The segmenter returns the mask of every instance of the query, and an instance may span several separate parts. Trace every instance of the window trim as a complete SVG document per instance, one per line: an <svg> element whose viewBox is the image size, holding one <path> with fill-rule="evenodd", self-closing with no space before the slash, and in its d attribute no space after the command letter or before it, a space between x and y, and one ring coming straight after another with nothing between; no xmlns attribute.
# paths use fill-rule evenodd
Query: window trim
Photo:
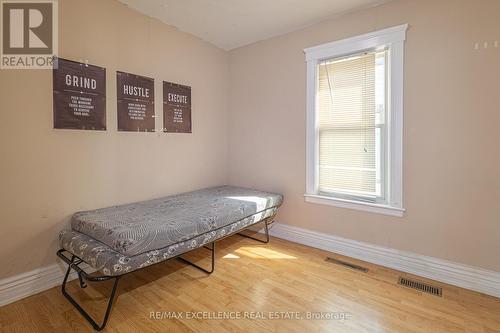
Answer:
<svg viewBox="0 0 500 333"><path fill-rule="evenodd" d="M305 201L315 203L324 204L390 215L402 216L404 211L403 204L403 148L402 144L403 138L403 89L404 45L408 23L393 27L304 49L307 65L307 100L306 159L306 188ZM387 181L388 203L384 205L330 196L320 195L318 191L319 157L319 131L316 114L317 96L317 66L320 61L330 58L339 57L381 47L388 47L390 52L389 59L389 69L390 81L387 117L390 118L388 130L389 148L387 152L389 162L386 167L389 174Z"/></svg>

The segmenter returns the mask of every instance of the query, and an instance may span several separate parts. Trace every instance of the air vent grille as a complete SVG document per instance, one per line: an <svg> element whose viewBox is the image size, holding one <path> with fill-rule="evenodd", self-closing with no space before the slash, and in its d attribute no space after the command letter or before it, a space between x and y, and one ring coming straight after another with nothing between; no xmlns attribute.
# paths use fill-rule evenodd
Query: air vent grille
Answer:
<svg viewBox="0 0 500 333"><path fill-rule="evenodd" d="M403 286L417 290L423 292L437 296L442 297L442 288L430 285L430 284L410 279L403 277L399 277L399 279L398 284Z"/></svg>
<svg viewBox="0 0 500 333"><path fill-rule="evenodd" d="M340 260L331 257L327 257L325 260L325 261L340 265L356 270L360 271L365 273L368 272L368 269L364 267L354 264Z"/></svg>

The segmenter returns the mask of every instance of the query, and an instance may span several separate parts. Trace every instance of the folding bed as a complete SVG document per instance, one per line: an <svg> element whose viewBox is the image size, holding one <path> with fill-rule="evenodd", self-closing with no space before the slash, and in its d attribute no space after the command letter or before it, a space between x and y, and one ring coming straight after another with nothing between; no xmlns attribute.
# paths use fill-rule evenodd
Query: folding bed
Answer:
<svg viewBox="0 0 500 333"><path fill-rule="evenodd" d="M213 272L215 264L215 242L258 223L264 223L265 239L261 240L244 234L239 234L266 243L269 239L268 224L272 222L283 199L282 195L248 189L229 186L221 186L130 204L76 213L71 217L71 230L62 231L59 237L61 249L56 253L68 266L62 285L62 293L97 331L103 329L107 322L120 277L134 271L175 257L209 274ZM85 280L94 282L115 280L102 323L98 324L66 291L66 286L71 269L77 272L81 288L86 288ZM208 270L179 256L202 247L211 251L211 265ZM88 273L79 266L84 263L103 274L97 275Z"/></svg>

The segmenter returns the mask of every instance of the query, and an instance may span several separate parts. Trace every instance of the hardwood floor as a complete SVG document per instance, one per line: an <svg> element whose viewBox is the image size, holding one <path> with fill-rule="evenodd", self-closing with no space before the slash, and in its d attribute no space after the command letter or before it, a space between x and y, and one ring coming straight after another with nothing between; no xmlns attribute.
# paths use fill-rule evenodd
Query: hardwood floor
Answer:
<svg viewBox="0 0 500 333"><path fill-rule="evenodd" d="M329 332L477 332L485 333L500 332L500 299L434 282L443 289L443 297L425 294L397 285L399 275L410 276L396 271L337 255L332 256L369 268L369 272L364 273L323 261L331 253L273 238L265 245L237 236L233 236L218 243L216 269L210 277L176 260L165 262L128 275L121 279L116 302L105 332ZM0 332L92 332L91 327L61 294L59 288L52 289L0 308ZM92 315L101 318L110 289L110 283L91 284L82 291L74 280L69 289ZM298 318L284 319L295 316L306 316L307 312L328 313L332 316L346 315L347 319L309 320ZM200 264L208 264L208 253L199 250L187 257L192 260L200 260ZM157 316L169 311L179 312L176 318L151 318L152 311ZM250 318L227 320L216 319L223 316L254 316ZM185 318L189 316L211 316L211 319Z"/></svg>

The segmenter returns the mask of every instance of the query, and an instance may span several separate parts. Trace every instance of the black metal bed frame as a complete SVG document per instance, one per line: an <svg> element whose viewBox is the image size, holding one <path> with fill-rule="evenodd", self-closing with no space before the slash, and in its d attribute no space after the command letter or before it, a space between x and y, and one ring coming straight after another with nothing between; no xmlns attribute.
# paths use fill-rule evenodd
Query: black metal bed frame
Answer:
<svg viewBox="0 0 500 333"><path fill-rule="evenodd" d="M68 264L68 268L65 274L61 288L62 293L70 302L92 326L95 330L100 331L106 326L114 300L118 284L121 277L134 271L115 276L101 275L91 275L78 266L85 261L65 249L61 249L57 251L57 256L61 258L64 262ZM100 282L114 279L114 284L108 302L105 314L101 324L97 323L66 290L69 275L72 269L77 273L81 289L88 287L85 281L96 282ZM200 248L194 249L154 264L155 265L168 260L177 259L202 271L207 274L213 273L215 266L215 244L216 242L235 234L264 243L268 243L270 239L268 225L272 223L274 216L248 226L242 229L211 242L211 247L205 246L202 247L211 251L211 265L210 269L206 269L196 264L181 257L183 255ZM265 226L265 239L260 239L241 233L241 231L263 222ZM63 253L70 253L70 258Z"/></svg>

